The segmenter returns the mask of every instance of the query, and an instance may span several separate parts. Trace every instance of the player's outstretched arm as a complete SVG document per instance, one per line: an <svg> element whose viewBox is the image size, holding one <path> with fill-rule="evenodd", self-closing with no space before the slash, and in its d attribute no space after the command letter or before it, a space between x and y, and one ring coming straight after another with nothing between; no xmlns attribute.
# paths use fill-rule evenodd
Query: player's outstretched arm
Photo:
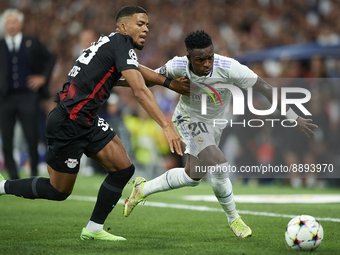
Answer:
<svg viewBox="0 0 340 255"><path fill-rule="evenodd" d="M312 123L312 119L305 119L299 116L288 106L286 107L288 107L286 115L287 119L292 119L296 120L297 124L294 128L299 131L305 136L308 138L312 135L315 135L314 130L313 132L312 128L318 128L318 126ZM260 77L259 76L256 82L253 87L254 91L255 91L262 93L272 104L273 100L272 95L273 95L272 91L273 87ZM277 108L280 112L281 110L281 97L279 92L278 94L278 104Z"/></svg>
<svg viewBox="0 0 340 255"><path fill-rule="evenodd" d="M171 126L162 112L159 107L153 95L149 89L145 86L143 77L140 72L134 69L130 69L128 70L122 71L122 74L131 88L138 101L141 105L152 118L161 126L169 144L171 152L174 153L176 151L178 155L183 155L181 149L180 138Z"/></svg>
<svg viewBox="0 0 340 255"><path fill-rule="evenodd" d="M188 96L190 95L190 81L186 80L174 80L167 78L164 76L143 65L139 65L140 71L147 84L151 86L154 85L162 85L180 94Z"/></svg>

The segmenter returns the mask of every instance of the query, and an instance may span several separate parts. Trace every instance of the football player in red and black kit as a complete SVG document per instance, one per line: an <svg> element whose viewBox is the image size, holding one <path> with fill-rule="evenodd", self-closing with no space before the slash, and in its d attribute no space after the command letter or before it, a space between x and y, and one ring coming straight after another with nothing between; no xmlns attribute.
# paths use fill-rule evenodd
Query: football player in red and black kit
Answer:
<svg viewBox="0 0 340 255"><path fill-rule="evenodd" d="M108 215L121 197L122 190L134 173L134 166L131 162L121 141L107 122L96 114L97 109L107 100L114 85L123 76L141 105L157 123L161 126L168 141L171 151L182 155L179 137L164 116L149 89L145 86L145 82L139 68L139 64L134 49L142 50L148 31L148 18L146 10L137 6L126 6L119 10L116 17L117 31L107 36L102 36L79 56L69 74L62 90L56 96L55 100L58 104L49 115L47 122L47 140L48 146L46 160L50 178L36 177L18 180L4 180L0 174L0 194L10 194L25 198L33 199L37 198L60 201L65 200L71 193L74 186L79 168L80 159L83 153L97 161L107 169L108 173L100 188L92 215L87 225L82 231L81 240L125 240L125 238L113 235L103 230L103 225ZM183 85L150 71L148 76L148 68L140 67L144 69L145 79L154 84L162 84L175 90L184 92ZM177 90L173 89L177 85Z"/></svg>

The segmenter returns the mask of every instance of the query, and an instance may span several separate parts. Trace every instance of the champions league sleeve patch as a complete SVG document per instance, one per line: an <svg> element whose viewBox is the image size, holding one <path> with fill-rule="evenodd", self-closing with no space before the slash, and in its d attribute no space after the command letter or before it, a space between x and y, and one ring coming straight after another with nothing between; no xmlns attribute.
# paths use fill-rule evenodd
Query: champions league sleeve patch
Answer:
<svg viewBox="0 0 340 255"><path fill-rule="evenodd" d="M166 76L166 72L167 70L166 65L163 65L159 70L159 74L164 75L162 76Z"/></svg>
<svg viewBox="0 0 340 255"><path fill-rule="evenodd" d="M135 51L133 50L135 49L130 49L128 54L129 54L130 59L127 59L127 64L131 65L132 64L136 66L137 68L139 64L138 61L137 55Z"/></svg>
<svg viewBox="0 0 340 255"><path fill-rule="evenodd" d="M129 53L129 55L132 60L136 60L137 61L138 60L136 52L135 53L134 49L130 49L128 55Z"/></svg>

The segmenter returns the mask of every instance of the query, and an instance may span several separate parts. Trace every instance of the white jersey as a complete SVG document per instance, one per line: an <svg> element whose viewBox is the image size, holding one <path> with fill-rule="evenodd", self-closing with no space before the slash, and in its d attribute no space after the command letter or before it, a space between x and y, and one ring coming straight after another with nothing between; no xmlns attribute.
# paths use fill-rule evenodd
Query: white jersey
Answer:
<svg viewBox="0 0 340 255"><path fill-rule="evenodd" d="M174 79L184 76L188 77L190 81L201 88L198 92L191 93L191 96L187 96L181 95L179 102L176 108L177 111L184 115L188 115L193 118L209 123L214 119L222 119L226 118L230 103L232 94L228 89L218 89L214 86L218 84L225 84L236 85L241 88L246 89L254 85L258 76L246 66L241 64L234 59L216 54L214 54L213 70L206 76L196 76L189 68L189 62L186 56L180 57L175 57L167 62L164 66L156 70L159 73L167 77ZM201 102L202 94L207 94L207 111L206 115L201 115Z"/></svg>
<svg viewBox="0 0 340 255"><path fill-rule="evenodd" d="M216 88L218 84L236 85L241 88L246 89L254 85L257 79L257 75L246 66L242 65L236 60L216 54L214 54L214 61L212 71L206 76L196 76L189 68L189 62L187 57L175 57L169 61L162 67L155 71L169 78L176 79L183 76L189 78L191 82L201 88L196 92L191 92L191 96L181 96L172 118L176 132L180 135L181 139L186 145L185 153L189 154L198 158L201 151L211 145L219 145L221 135L225 125L213 126L213 119L225 119L228 112L232 94L227 88ZM203 93L205 94L207 107L205 116L202 114L201 101Z"/></svg>

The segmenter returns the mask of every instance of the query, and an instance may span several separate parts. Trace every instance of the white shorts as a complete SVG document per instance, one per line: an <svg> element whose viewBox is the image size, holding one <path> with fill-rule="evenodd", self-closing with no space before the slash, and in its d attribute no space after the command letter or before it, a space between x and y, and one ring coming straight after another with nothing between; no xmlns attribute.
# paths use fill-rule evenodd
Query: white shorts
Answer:
<svg viewBox="0 0 340 255"><path fill-rule="evenodd" d="M181 114L177 107L174 113L172 119L175 129L177 133L180 137L182 141L186 144L185 152L183 153L189 154L198 158L199 153L207 147L211 145L215 145L218 146L221 136L223 129L208 124L201 120L191 117L187 114Z"/></svg>

